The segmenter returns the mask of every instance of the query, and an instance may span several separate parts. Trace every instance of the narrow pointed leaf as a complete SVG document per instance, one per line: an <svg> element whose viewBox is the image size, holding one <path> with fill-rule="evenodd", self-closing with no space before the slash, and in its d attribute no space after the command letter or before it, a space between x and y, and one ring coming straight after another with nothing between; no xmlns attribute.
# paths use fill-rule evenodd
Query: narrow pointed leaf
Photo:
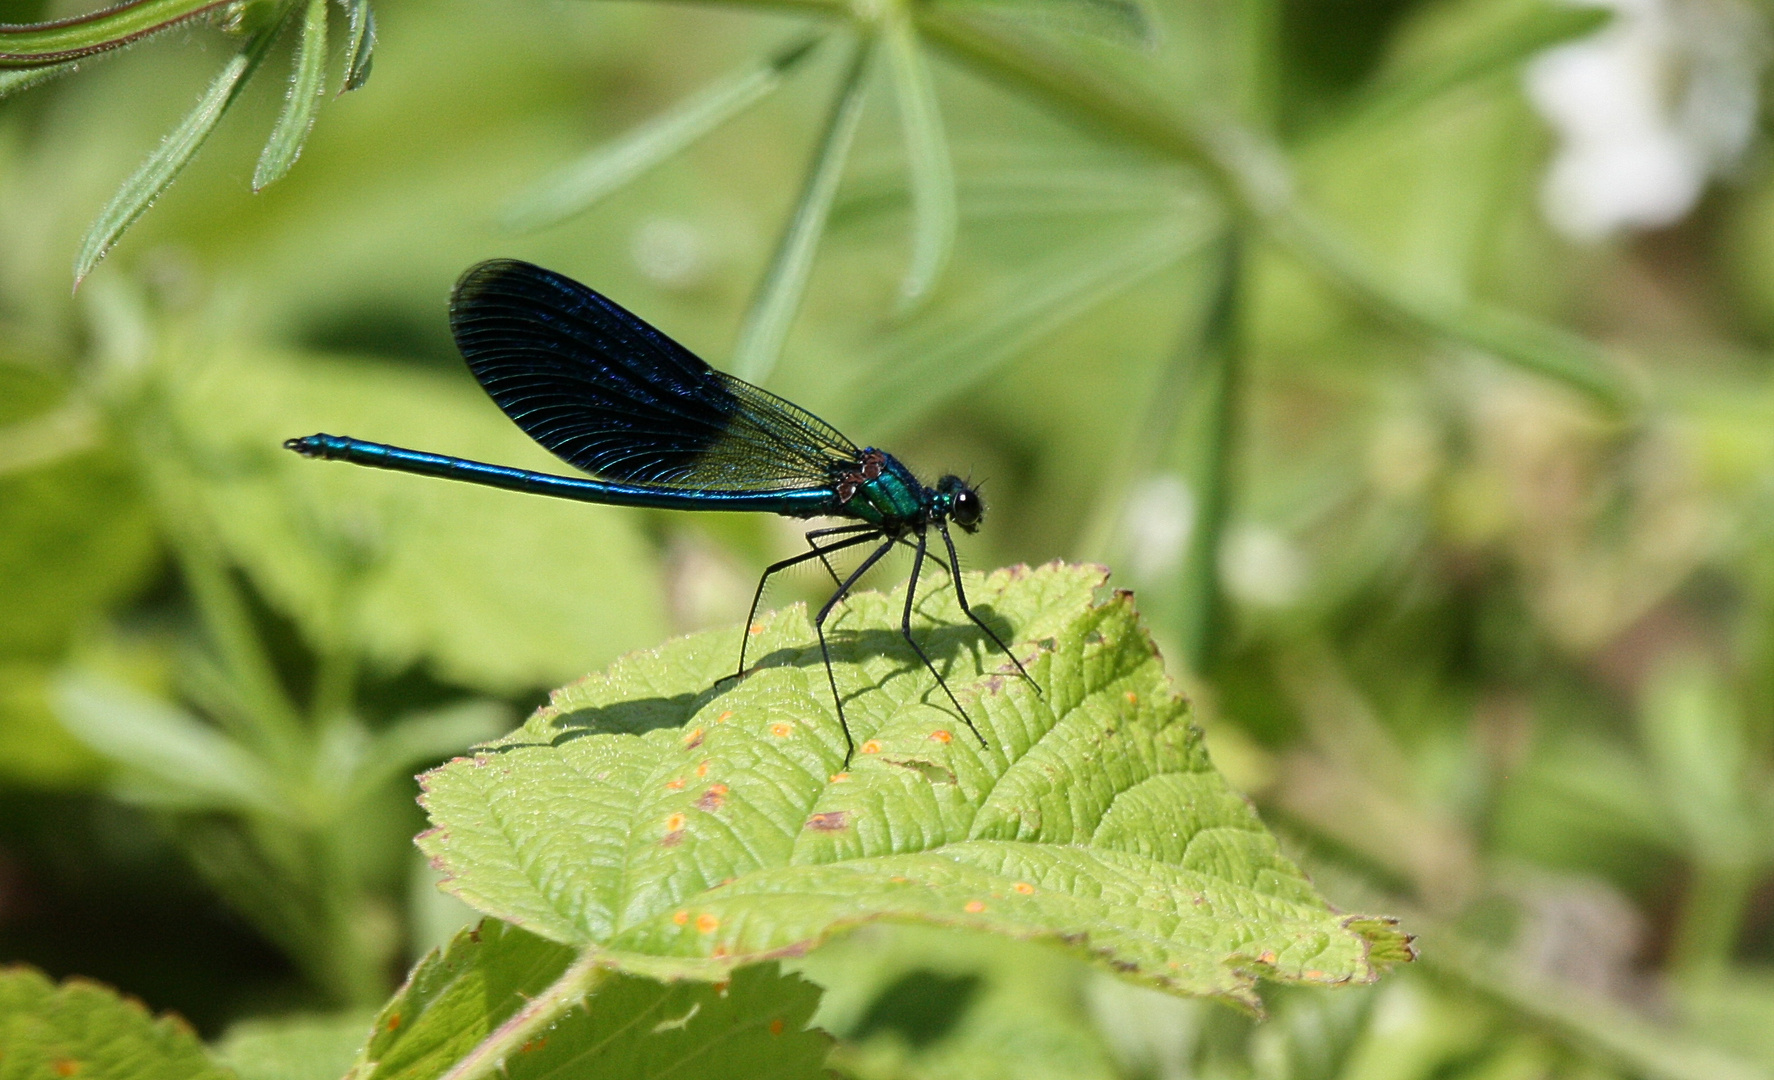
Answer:
<svg viewBox="0 0 1774 1080"><path fill-rule="evenodd" d="M313 123L324 88L327 51L327 26L328 0L308 0L302 28L302 35L297 49L284 105L255 170L252 189L257 192L286 175L299 156Z"/></svg>
<svg viewBox="0 0 1774 1080"><path fill-rule="evenodd" d="M344 77L340 93L356 90L366 83L371 71L376 40L376 24L374 12L367 0L340 0L348 19L348 36L344 57Z"/></svg>
<svg viewBox="0 0 1774 1080"><path fill-rule="evenodd" d="M1075 33L1148 48L1155 46L1158 40L1158 28L1150 13L1140 0L941 0L940 6L1001 18L1035 28Z"/></svg>
<svg viewBox="0 0 1774 1080"><path fill-rule="evenodd" d="M811 36L797 39L759 66L712 85L662 115L592 152L548 177L510 202L503 216L507 225L516 229L533 229L553 224L581 212L737 116L781 86L787 75L813 52L821 37Z"/></svg>
<svg viewBox="0 0 1774 1080"><path fill-rule="evenodd" d="M1379 123L1469 83L1516 68L1541 51L1591 34L1613 20L1616 11L1604 6L1547 2L1524 5L1502 5L1500 23L1486 23L1481 34L1467 46L1414 63L1406 62L1383 74L1353 104L1346 117L1334 125L1338 131L1353 125Z"/></svg>
<svg viewBox="0 0 1774 1080"><path fill-rule="evenodd" d="M683 637L562 690L520 730L422 778L433 826L419 845L448 876L444 887L479 909L562 943L594 947L600 963L657 978L716 978L745 963L803 953L839 931L877 920L919 923L1060 943L1126 977L1173 991L1253 1004L1256 978L1323 984L1367 981L1411 955L1406 937L1388 920L1333 912L1213 766L1125 592L1104 597L1102 568L1057 564L968 576L967 594L1027 667L1039 693L962 616L950 587L929 586L913 624L988 745L977 743L898 632L904 594L856 593L826 631L857 749L848 765L815 634L802 605L762 619L751 642L762 664L742 681L710 685L732 669L738 628Z"/></svg>
<svg viewBox="0 0 1774 1080"><path fill-rule="evenodd" d="M32 66L59 62L118 48L177 23L223 6L235 0L128 0L117 5L94 13L34 24L0 25L0 66Z"/></svg>
<svg viewBox="0 0 1774 1080"><path fill-rule="evenodd" d="M280 815L286 809L280 800L280 785L259 758L218 729L177 708L108 679L85 673L73 673L60 680L54 695L59 716L71 733L134 778L127 789L138 800L190 808L232 809Z"/></svg>
<svg viewBox="0 0 1774 1080"><path fill-rule="evenodd" d="M763 383L774 368L806 289L814 259L846 163L863 108L874 42L864 39L856 44L854 55L840 86L797 204L747 316L730 367L737 376L755 383Z"/></svg>
<svg viewBox="0 0 1774 1080"><path fill-rule="evenodd" d="M43 67L0 70L0 99L75 71L79 65L77 61L68 61Z"/></svg>
<svg viewBox="0 0 1774 1080"><path fill-rule="evenodd" d="M905 424L990 373L995 368L1084 313L1172 265L1205 242L1216 228L1213 214L1163 223L1105 251L1097 247L1085 252L1062 252L1035 265L1029 272L966 307L967 318L949 316L920 319L894 334L862 371L868 386L869 422L877 432ZM983 310L991 313L983 319L971 314Z"/></svg>
<svg viewBox="0 0 1774 1080"><path fill-rule="evenodd" d="M912 21L901 12L888 20L884 32L884 42L906 144L912 199L913 223L911 264L901 286L901 300L908 304L924 297L931 290L947 262L954 243L958 216L955 175L935 88Z"/></svg>
<svg viewBox="0 0 1774 1080"><path fill-rule="evenodd" d="M187 116L124 183L90 228L75 259L74 274L76 288L122 235L170 185L198 151L237 96L249 76L263 60L278 30L275 22L256 33L241 52L231 58Z"/></svg>
<svg viewBox="0 0 1774 1080"><path fill-rule="evenodd" d="M352 778L351 798L366 796L384 783L405 771L410 775L414 767L432 763L499 734L511 720L511 714L504 705L491 701L471 700L403 718L384 730L378 732Z"/></svg>

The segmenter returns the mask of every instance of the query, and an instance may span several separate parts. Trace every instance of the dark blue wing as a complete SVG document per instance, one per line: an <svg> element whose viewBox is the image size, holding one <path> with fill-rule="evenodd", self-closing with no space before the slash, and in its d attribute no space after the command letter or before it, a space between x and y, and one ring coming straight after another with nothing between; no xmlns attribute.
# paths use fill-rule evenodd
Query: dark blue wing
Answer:
<svg viewBox="0 0 1774 1080"><path fill-rule="evenodd" d="M493 260L471 267L456 284L450 307L455 341L477 379L503 411L529 435L571 465L601 477L664 487L735 491L792 490L828 486L838 474L854 467L861 451L843 435L808 412L764 390L720 372L616 303L570 278L519 260Z"/></svg>

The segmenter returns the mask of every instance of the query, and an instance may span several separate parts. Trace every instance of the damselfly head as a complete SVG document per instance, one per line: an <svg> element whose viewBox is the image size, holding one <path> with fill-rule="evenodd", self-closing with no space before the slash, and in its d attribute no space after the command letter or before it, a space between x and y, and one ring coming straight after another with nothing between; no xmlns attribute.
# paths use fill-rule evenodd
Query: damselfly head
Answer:
<svg viewBox="0 0 1774 1080"><path fill-rule="evenodd" d="M982 499L975 488L957 476L948 475L941 478L936 487L938 494L945 497L947 502L947 517L957 526L970 533L976 531L984 515L985 507Z"/></svg>

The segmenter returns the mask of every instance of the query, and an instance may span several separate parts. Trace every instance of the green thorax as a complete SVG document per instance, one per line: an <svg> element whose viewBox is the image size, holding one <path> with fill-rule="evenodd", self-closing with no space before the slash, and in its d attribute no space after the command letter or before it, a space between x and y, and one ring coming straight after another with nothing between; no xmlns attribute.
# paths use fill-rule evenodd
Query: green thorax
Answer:
<svg viewBox="0 0 1774 1080"><path fill-rule="evenodd" d="M890 455L871 448L864 451L856 469L839 476L835 486L841 512L871 524L886 526L908 524L924 514L926 489L906 468Z"/></svg>

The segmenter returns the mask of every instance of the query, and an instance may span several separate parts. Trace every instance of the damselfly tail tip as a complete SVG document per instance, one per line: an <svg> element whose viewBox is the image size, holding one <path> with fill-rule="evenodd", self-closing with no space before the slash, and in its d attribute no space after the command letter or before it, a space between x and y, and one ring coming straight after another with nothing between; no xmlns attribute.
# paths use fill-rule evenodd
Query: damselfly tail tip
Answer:
<svg viewBox="0 0 1774 1080"><path fill-rule="evenodd" d="M313 458L322 456L324 452L324 445L322 441L327 437L322 434L286 439L283 444L284 448L295 452L304 457Z"/></svg>

